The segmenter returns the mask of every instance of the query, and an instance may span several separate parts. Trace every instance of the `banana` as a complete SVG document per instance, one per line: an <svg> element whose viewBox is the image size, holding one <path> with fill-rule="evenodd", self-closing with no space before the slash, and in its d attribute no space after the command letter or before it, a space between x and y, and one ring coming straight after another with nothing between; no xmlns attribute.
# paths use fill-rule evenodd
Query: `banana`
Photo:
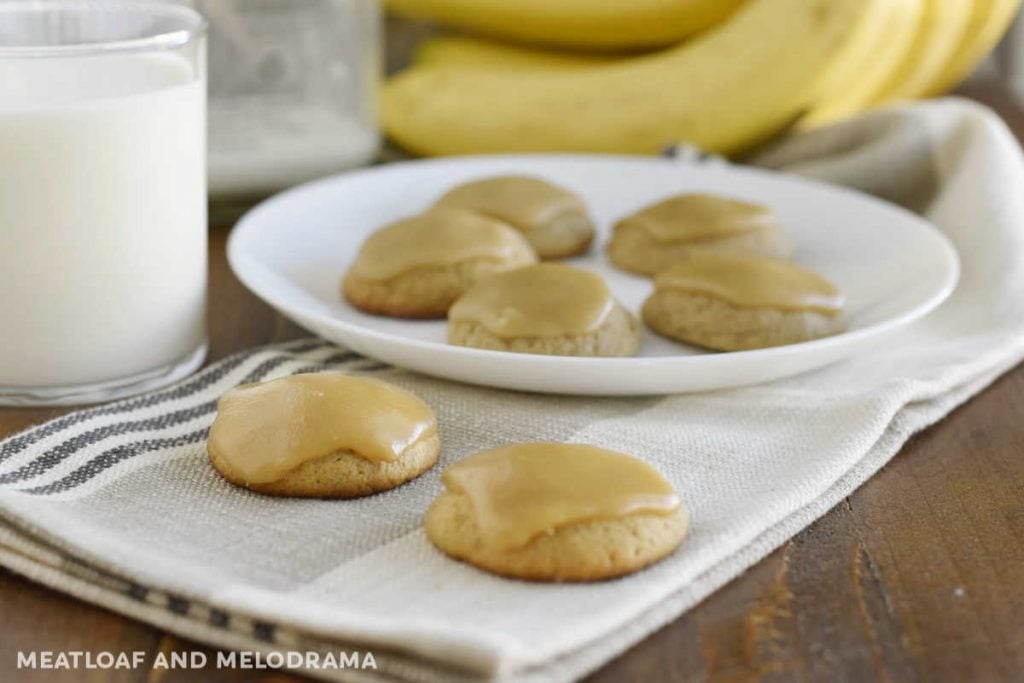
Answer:
<svg viewBox="0 0 1024 683"><path fill-rule="evenodd" d="M504 70L557 69L568 69L606 65L622 59L606 55L573 53L539 49L463 36L445 36L427 39L419 44L413 59L414 66L431 67L454 67Z"/></svg>
<svg viewBox="0 0 1024 683"><path fill-rule="evenodd" d="M812 101L836 57L854 37L879 28L877 4L891 0L751 0L727 22L682 45L651 55L626 59L606 65L557 70L488 70L452 67L414 67L392 78L384 87L382 98L382 125L396 142L414 152L430 155L500 152L553 151L652 153L673 142L689 142L713 152L735 152L763 140L791 123Z"/></svg>
<svg viewBox="0 0 1024 683"><path fill-rule="evenodd" d="M923 16L919 24L916 37L908 53L874 98L875 103L882 104L890 102L917 98L923 96L936 77L943 69L960 44L970 20L972 5L968 0L926 0Z"/></svg>
<svg viewBox="0 0 1024 683"><path fill-rule="evenodd" d="M699 33L721 22L746 0L387 0L386 5L391 12L412 18L428 20L493 36L528 42L567 47L601 49L639 48L666 45Z"/></svg>
<svg viewBox="0 0 1024 683"><path fill-rule="evenodd" d="M973 10L963 39L940 73L926 89L925 93L930 96L938 95L953 88L966 78L995 46L1003 36L1016 15L1021 5L1021 0L973 0Z"/></svg>
<svg viewBox="0 0 1024 683"><path fill-rule="evenodd" d="M841 64L836 67L831 78L823 87L819 98L799 123L800 128L809 128L827 124L858 113L869 107L874 96L885 83L896 66L902 63L908 54L915 39L917 28L923 16L925 0L891 0L878 8L883 13L877 33L855 37L852 42L859 47L848 50Z"/></svg>

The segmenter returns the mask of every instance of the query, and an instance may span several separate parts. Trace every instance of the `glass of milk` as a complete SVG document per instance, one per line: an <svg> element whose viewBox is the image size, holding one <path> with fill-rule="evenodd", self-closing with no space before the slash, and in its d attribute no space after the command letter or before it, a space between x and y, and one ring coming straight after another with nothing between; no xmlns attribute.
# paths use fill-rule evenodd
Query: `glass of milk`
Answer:
<svg viewBox="0 0 1024 683"><path fill-rule="evenodd" d="M172 4L106 0L10 0L0 3L0 404L31 405L93 402L122 397L159 387L193 372L202 362L206 352L205 307L207 275L207 206L205 164L205 21L195 10Z"/></svg>

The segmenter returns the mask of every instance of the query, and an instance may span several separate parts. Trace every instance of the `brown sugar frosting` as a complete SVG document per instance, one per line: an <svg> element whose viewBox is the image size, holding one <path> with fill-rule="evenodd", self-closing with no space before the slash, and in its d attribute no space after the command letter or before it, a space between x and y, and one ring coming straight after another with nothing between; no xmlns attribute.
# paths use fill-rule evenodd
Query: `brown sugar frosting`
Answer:
<svg viewBox="0 0 1024 683"><path fill-rule="evenodd" d="M512 259L532 250L520 234L505 223L474 212L451 208L435 208L423 214L395 222L377 231L365 241L352 268L354 275L368 280L385 281L416 268L438 266L447 266L474 259L491 259L498 261Z"/></svg>
<svg viewBox="0 0 1024 683"><path fill-rule="evenodd" d="M390 462L398 460L415 444L437 432L436 418L428 405L411 393L382 381L333 373L295 375L258 384L244 385L225 393L218 406L218 414L209 432L208 447L211 455L228 462L244 481L253 485L278 481L305 463L343 450L366 460Z"/></svg>
<svg viewBox="0 0 1024 683"><path fill-rule="evenodd" d="M482 537L488 546L501 550L521 548L537 537L577 523L618 519L639 513L670 515L680 507L680 502L671 485L652 467L643 461L620 453L586 445L541 442L503 446L478 453L451 466L443 473L442 480L449 492L466 495Z"/></svg>
<svg viewBox="0 0 1024 683"><path fill-rule="evenodd" d="M642 229L655 241L663 243L683 242L725 237L755 230L778 227L778 221L773 211L767 207L747 202L704 194L686 194L663 200L619 221L615 229Z"/></svg>
<svg viewBox="0 0 1024 683"><path fill-rule="evenodd" d="M813 311L828 316L837 316L841 312L844 300L836 286L819 275L790 263L745 254L705 253L681 261L658 273L654 279L657 290L671 289L715 297L740 307L756 308L762 307L793 311Z"/></svg>
<svg viewBox="0 0 1024 683"><path fill-rule="evenodd" d="M449 320L455 322L476 322L499 337L546 337L591 333L601 325L615 306L614 297L604 280L596 273L562 264L544 263L491 275L471 287L449 310Z"/></svg>
<svg viewBox="0 0 1024 683"><path fill-rule="evenodd" d="M558 217L567 213L586 214L586 207L576 195L541 179L523 176L500 176L467 183L450 190L436 203L437 207L455 207L475 211L506 222L525 232L543 228Z"/></svg>

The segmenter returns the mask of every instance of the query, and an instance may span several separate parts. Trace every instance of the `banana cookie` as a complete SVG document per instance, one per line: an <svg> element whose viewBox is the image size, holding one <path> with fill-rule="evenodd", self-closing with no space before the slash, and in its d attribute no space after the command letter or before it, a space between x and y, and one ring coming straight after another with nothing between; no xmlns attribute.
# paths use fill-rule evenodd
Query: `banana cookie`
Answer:
<svg viewBox="0 0 1024 683"><path fill-rule="evenodd" d="M447 208L438 208L417 216L393 223L377 231L366 240L342 281L342 294L354 306L369 313L410 318L442 318L456 299L477 280L484 275L535 263L537 259L532 247L518 231L502 222L471 211Z"/></svg>
<svg viewBox="0 0 1024 683"><path fill-rule="evenodd" d="M667 337L716 350L737 351L792 344L837 334L844 329L841 317L843 298L836 286L817 274L789 263L746 254L704 253L679 262L656 275L654 292L643 305L643 321L653 330Z"/></svg>
<svg viewBox="0 0 1024 683"><path fill-rule="evenodd" d="M209 458L216 470L231 483L263 493L284 496L344 498L361 496L390 489L417 477L436 463L440 449L436 418L430 407L415 395L387 382L335 373L294 375L262 383L239 386L225 394L219 402L217 416L210 430L207 447Z"/></svg>
<svg viewBox="0 0 1024 683"><path fill-rule="evenodd" d="M617 301L602 278L593 272L562 264L543 263L497 274L482 279L459 298L449 311L448 340L450 344L493 350L564 356L633 356L639 350L640 326L636 318Z"/></svg>
<svg viewBox="0 0 1024 683"><path fill-rule="evenodd" d="M513 176L501 176L466 183L451 190L438 201L436 206L466 209L506 222L522 232L541 259L559 259L581 254L589 248L594 236L594 225L581 199L567 190L540 178Z"/></svg>
<svg viewBox="0 0 1024 683"><path fill-rule="evenodd" d="M704 194L686 194L667 199L647 207L617 222L607 249L610 260L621 269L643 275L651 275L693 254L708 251L751 253L778 258L788 257L790 250L787 238L771 208L751 203Z"/></svg>
<svg viewBox="0 0 1024 683"><path fill-rule="evenodd" d="M477 453L448 467L441 477L446 490L431 504L424 520L428 539L445 554L495 574L536 581L592 581L612 578L635 572L671 554L686 536L688 516L673 488L657 470L638 458L587 445L551 443L512 444Z"/></svg>

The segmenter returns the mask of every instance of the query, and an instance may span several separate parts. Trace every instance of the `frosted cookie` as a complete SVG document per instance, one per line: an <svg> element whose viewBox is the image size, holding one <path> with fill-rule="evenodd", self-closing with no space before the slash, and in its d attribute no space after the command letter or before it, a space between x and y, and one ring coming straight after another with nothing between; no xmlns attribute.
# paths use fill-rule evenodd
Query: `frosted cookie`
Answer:
<svg viewBox="0 0 1024 683"><path fill-rule="evenodd" d="M447 468L441 477L446 490L431 504L425 518L425 531L433 544L450 556L499 575L539 581L588 581L606 579L632 573L667 556L679 546L687 531L687 515L671 485L648 463L623 454L586 445L549 443L530 443L505 446L477 453Z"/></svg>
<svg viewBox="0 0 1024 683"><path fill-rule="evenodd" d="M440 449L435 415L428 405L411 393L382 381L333 373L295 375L257 384L242 385L226 393L219 402L217 415L209 433L207 448L211 463L229 482L258 492L285 496L349 498L391 489L420 475L436 463Z"/></svg>
<svg viewBox="0 0 1024 683"><path fill-rule="evenodd" d="M790 263L743 254L705 253L680 262L657 274L654 293L645 302L642 313L644 322L657 333L685 342L723 351L744 350L793 344L836 334L844 329L840 317L844 300L835 285L818 275Z"/></svg>
<svg viewBox="0 0 1024 683"><path fill-rule="evenodd" d="M788 257L790 251L787 239L773 211L761 205L703 194L687 194L666 199L618 221L614 227L613 236L607 247L608 257L619 268L642 275L651 275L682 259L703 251L721 251L751 253L780 258Z"/></svg>
<svg viewBox="0 0 1024 683"><path fill-rule="evenodd" d="M544 263L504 272L482 279L459 298L449 311L448 340L450 344L493 350L564 356L631 356L636 354L640 341L640 326L635 317L616 301L603 279L595 273L563 264Z"/></svg>
<svg viewBox="0 0 1024 683"><path fill-rule="evenodd" d="M342 283L343 296L354 306L367 312L400 317L427 318L444 317L452 302L481 276L534 263L538 260L529 244L518 231L501 222L473 212L454 209L435 209L424 214L393 223L377 231L365 241Z"/></svg>
<svg viewBox="0 0 1024 683"><path fill-rule="evenodd" d="M437 206L469 209L506 222L522 232L541 259L560 259L586 252L594 236L594 226L581 199L574 194L554 184L537 178L514 176L489 178L464 184L451 190L438 201Z"/></svg>

